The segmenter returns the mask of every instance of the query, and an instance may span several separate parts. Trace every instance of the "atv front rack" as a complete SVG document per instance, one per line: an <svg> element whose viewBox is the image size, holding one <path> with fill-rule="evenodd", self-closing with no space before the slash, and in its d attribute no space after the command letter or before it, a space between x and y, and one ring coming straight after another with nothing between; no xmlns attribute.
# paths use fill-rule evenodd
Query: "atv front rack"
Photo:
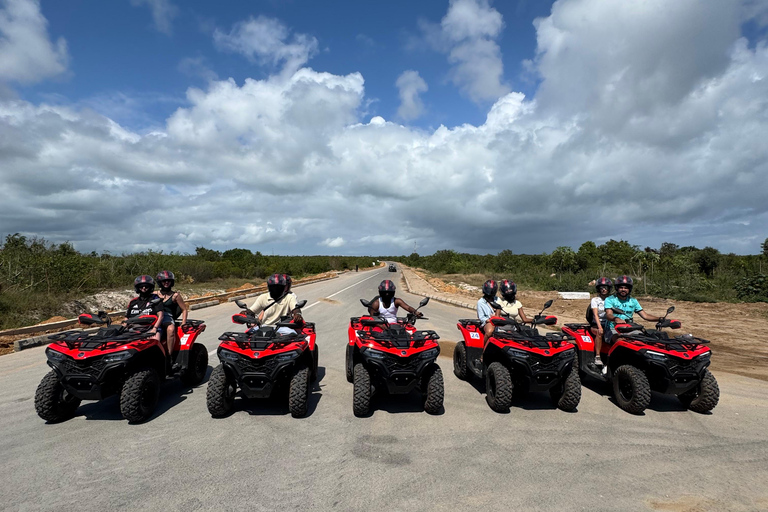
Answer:
<svg viewBox="0 0 768 512"><path fill-rule="evenodd" d="M519 331L514 331L498 330L494 331L493 337L500 339L508 340L527 345L534 348L559 348L563 342L569 342L575 339L572 336L558 332L552 332L542 336L530 328L524 327Z"/></svg>
<svg viewBox="0 0 768 512"><path fill-rule="evenodd" d="M440 337L434 330L417 330L411 334L406 329L394 329L391 328L380 331L372 331L366 330L358 331L358 336L361 341L373 341L383 345L387 345L398 348L408 348L412 346L417 347L422 345L428 341L437 341Z"/></svg>
<svg viewBox="0 0 768 512"><path fill-rule="evenodd" d="M147 333L148 328L140 329L127 329L122 326L101 327L96 333L85 333L80 330L74 330L57 333L51 335L47 338L52 341L59 341L63 342L71 349L79 348L80 350L87 351L104 348L109 343L123 344L148 338Z"/></svg>
<svg viewBox="0 0 768 512"><path fill-rule="evenodd" d="M296 333L286 334L278 334L276 329L272 330L259 329L258 331L252 333L242 332L226 332L219 336L218 340L234 342L241 346L249 348L253 350L265 350L273 346L284 345L292 343L305 341L305 335Z"/></svg>
<svg viewBox="0 0 768 512"><path fill-rule="evenodd" d="M709 340L693 336L689 334L685 335L681 335L671 338L665 331L644 331L641 333L628 336L623 336L628 340L641 342L642 343L663 345L672 350L692 350L696 345L709 344Z"/></svg>

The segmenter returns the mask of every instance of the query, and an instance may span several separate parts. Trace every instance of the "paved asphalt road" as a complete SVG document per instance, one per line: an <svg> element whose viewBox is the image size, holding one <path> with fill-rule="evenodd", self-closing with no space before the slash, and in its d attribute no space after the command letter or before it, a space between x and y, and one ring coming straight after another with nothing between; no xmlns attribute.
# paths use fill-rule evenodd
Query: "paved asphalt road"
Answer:
<svg viewBox="0 0 768 512"><path fill-rule="evenodd" d="M321 378L312 395L309 417L294 420L280 401L241 401L233 416L212 420L205 407L205 383L191 390L172 380L164 384L158 413L144 425L129 425L121 418L116 398L82 404L75 419L49 426L36 416L33 405L34 389L47 370L43 347L0 357L0 509L7 510L379 510L768 510L768 383L723 373L717 374L722 392L720 404L710 416L682 410L675 398L656 395L644 416L632 416L619 409L600 386L585 387L578 412L566 413L552 408L548 395L534 393L503 416L490 410L478 386L454 378L451 359L439 357L446 383L445 413L432 417L421 411L418 396L381 398L370 418L355 418L352 413L352 387L344 378L344 350L349 317L364 312L357 299L373 297L379 280L400 276L376 270L296 288L298 296L309 301L304 317L317 323ZM423 309L429 319L418 326L435 329L444 339L457 341L456 318L472 316L470 311L433 302ZM208 327L201 340L213 352L220 332L242 328L229 322L235 304L226 304L193 312L191 317L206 320ZM420 298L400 293L412 305Z"/></svg>

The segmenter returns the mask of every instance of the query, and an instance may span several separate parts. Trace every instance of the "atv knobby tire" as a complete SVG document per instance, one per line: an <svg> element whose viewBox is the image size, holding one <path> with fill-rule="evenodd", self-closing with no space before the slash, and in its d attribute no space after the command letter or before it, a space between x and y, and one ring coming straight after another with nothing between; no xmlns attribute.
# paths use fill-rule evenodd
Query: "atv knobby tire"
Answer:
<svg viewBox="0 0 768 512"><path fill-rule="evenodd" d="M508 412L512 401L513 386L509 370L499 362L493 362L488 367L486 373L486 400L491 409L497 412L504 413Z"/></svg>
<svg viewBox="0 0 768 512"><path fill-rule="evenodd" d="M303 367L292 377L289 388L289 399L288 399L290 414L295 418L302 417L306 415L308 408L310 373L310 368Z"/></svg>
<svg viewBox="0 0 768 512"><path fill-rule="evenodd" d="M180 379L184 385L194 386L202 382L207 372L208 364L208 353L206 348L202 344L194 343L190 349L188 367L181 372Z"/></svg>
<svg viewBox="0 0 768 512"><path fill-rule="evenodd" d="M651 398L651 392L649 382L645 374L640 370L630 365L624 365L617 368L613 377L613 386L615 399L620 407L626 411L633 414L641 414L646 409L650 402Z"/></svg>
<svg viewBox="0 0 768 512"><path fill-rule="evenodd" d="M370 375L368 371L361 362L354 366L353 373L354 386L353 391L353 411L354 415L359 417L367 415L370 411L372 391L371 386Z"/></svg>
<svg viewBox="0 0 768 512"><path fill-rule="evenodd" d="M719 387L715 378L708 369L705 369L701 380L697 386L688 392L678 395L678 397L682 404L692 411L700 413L705 413L711 411L719 403Z"/></svg>
<svg viewBox="0 0 768 512"><path fill-rule="evenodd" d="M423 378L424 410L430 414L437 414L441 412L443 408L444 396L444 383L441 369L436 363L432 363L425 371Z"/></svg>
<svg viewBox="0 0 768 512"><path fill-rule="evenodd" d="M40 418L48 422L53 423L63 421L72 417L80 404L81 400L67 392L63 385L60 383L57 375L54 371L50 371L41 381L37 388L35 395L35 409Z"/></svg>
<svg viewBox="0 0 768 512"><path fill-rule="evenodd" d="M456 377L462 380L467 380L468 376L468 372L466 348L464 342L458 342L454 348L453 357L454 373Z"/></svg>
<svg viewBox="0 0 768 512"><path fill-rule="evenodd" d="M148 419L154 412L159 400L160 386L159 376L154 368L141 368L128 376L123 386L120 395L120 409L123 417L131 423L139 423Z"/></svg>
<svg viewBox="0 0 768 512"><path fill-rule="evenodd" d="M223 417L229 414L233 408L237 389L235 384L231 382L222 364L212 370L208 385L206 396L207 408L212 417Z"/></svg>
<svg viewBox="0 0 768 512"><path fill-rule="evenodd" d="M569 373L562 382L550 389L550 395L553 402L558 408L564 411L570 412L575 410L580 402L582 392L582 388L578 370L578 358L574 355L574 363Z"/></svg>
<svg viewBox="0 0 768 512"><path fill-rule="evenodd" d="M354 364L353 359L354 347L349 345L348 344L346 351L345 367L347 382L352 383L354 379Z"/></svg>

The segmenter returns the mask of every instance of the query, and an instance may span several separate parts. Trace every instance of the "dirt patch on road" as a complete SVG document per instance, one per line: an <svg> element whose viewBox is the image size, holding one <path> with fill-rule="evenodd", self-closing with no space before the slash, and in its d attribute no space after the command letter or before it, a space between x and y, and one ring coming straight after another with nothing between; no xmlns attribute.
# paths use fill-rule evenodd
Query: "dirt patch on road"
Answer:
<svg viewBox="0 0 768 512"><path fill-rule="evenodd" d="M340 302L329 298L319 298L318 301L330 304L336 305L340 304Z"/></svg>
<svg viewBox="0 0 768 512"><path fill-rule="evenodd" d="M676 309L670 317L681 320L683 327L678 333L689 333L708 340L713 351L712 370L723 371L768 381L768 337L763 333L768 332L768 303L700 303L672 300L646 296L637 296L638 300L650 314L664 313L668 307L674 305ZM414 292L424 294L438 294L473 305L481 295L474 288L477 283L481 283L488 277L481 275L436 275L417 269L404 269L408 274L409 285ZM528 314L538 313L546 300L554 299L553 306L546 312L558 316L558 326L567 323L584 323L589 300L561 300L557 292L519 290L518 297Z"/></svg>

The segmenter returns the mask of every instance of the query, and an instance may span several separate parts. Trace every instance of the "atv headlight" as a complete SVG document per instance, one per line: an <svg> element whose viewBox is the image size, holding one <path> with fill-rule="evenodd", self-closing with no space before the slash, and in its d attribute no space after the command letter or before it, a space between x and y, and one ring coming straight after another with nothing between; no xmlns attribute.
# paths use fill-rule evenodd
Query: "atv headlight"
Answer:
<svg viewBox="0 0 768 512"><path fill-rule="evenodd" d="M510 347L506 347L506 351L508 355L515 358L526 359L530 356L527 352Z"/></svg>
<svg viewBox="0 0 768 512"><path fill-rule="evenodd" d="M664 361L668 358L665 354L657 352L651 350L647 350L645 354L649 357L647 358L657 361Z"/></svg>
<svg viewBox="0 0 768 512"><path fill-rule="evenodd" d="M366 356L371 358L378 359L382 359L385 357L385 353L381 351L369 348L363 352Z"/></svg>
<svg viewBox="0 0 768 512"><path fill-rule="evenodd" d="M238 354L235 353L227 350L221 350L219 353L219 358L223 361L225 361L233 363L237 362L239 358Z"/></svg>
<svg viewBox="0 0 768 512"><path fill-rule="evenodd" d="M695 359L699 361L709 359L711 356L711 351L709 351L699 355L694 358Z"/></svg>
<svg viewBox="0 0 768 512"><path fill-rule="evenodd" d="M130 350L126 350L109 354L104 357L104 363L108 364L127 360L133 355L134 351Z"/></svg>
<svg viewBox="0 0 768 512"><path fill-rule="evenodd" d="M436 357L439 353L439 351L436 347L426 351L420 354L420 358L424 359L428 359Z"/></svg>
<svg viewBox="0 0 768 512"><path fill-rule="evenodd" d="M291 360L295 358L299 355L299 351L293 351L284 353L277 356L276 359L279 362L283 362Z"/></svg>
<svg viewBox="0 0 768 512"><path fill-rule="evenodd" d="M60 362L64 361L67 357L67 356L57 351L53 350L49 348L46 351L47 358L54 362Z"/></svg>

